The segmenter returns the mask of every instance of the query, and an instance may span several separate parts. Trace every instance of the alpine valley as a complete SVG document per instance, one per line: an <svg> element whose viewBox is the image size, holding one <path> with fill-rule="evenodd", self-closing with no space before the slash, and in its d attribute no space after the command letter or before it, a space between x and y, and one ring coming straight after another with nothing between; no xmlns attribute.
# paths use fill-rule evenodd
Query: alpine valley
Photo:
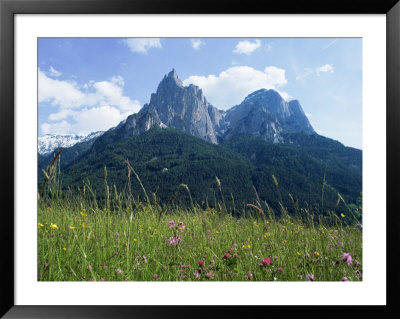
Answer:
<svg viewBox="0 0 400 319"><path fill-rule="evenodd" d="M105 132L95 133L69 147L64 147L61 154L60 169L63 189L82 189L83 182L89 180L100 201L104 195L104 174L106 166L108 184L120 191L131 189L135 198L143 198L144 194L141 186L136 178L128 178L126 158L134 169L148 193L154 193L161 203L167 203L181 184L186 184L195 204L214 207L221 199L235 213L242 211L246 204L255 202L256 194L276 211L280 211L280 203L293 212L296 206L311 207L320 214L329 209L335 209L339 205L353 205L360 199L362 188L362 150L344 146L341 142L316 134L297 99L287 102L274 90L260 89L250 94L239 104L226 111L222 111L208 102L201 89L194 85L184 86L173 69L159 84L157 90L139 112L129 116L117 126ZM44 177L43 172L63 145L56 145L38 153L39 187ZM190 203L188 192L181 190L176 200L183 204Z"/></svg>

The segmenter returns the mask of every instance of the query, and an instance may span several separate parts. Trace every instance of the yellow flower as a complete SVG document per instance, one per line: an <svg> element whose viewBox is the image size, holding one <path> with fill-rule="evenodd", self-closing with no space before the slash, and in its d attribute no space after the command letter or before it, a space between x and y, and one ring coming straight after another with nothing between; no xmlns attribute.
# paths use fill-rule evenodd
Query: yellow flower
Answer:
<svg viewBox="0 0 400 319"><path fill-rule="evenodd" d="M58 228L59 227L55 224L51 223L50 226L52 229L57 230Z"/></svg>
<svg viewBox="0 0 400 319"><path fill-rule="evenodd" d="M270 232L269 234L268 232L264 234L264 238L270 237Z"/></svg>
<svg viewBox="0 0 400 319"><path fill-rule="evenodd" d="M85 217L88 215L83 211L81 211L80 214L81 216Z"/></svg>
<svg viewBox="0 0 400 319"><path fill-rule="evenodd" d="M346 216L342 213L341 212L341 217L344 218Z"/></svg>
<svg viewBox="0 0 400 319"><path fill-rule="evenodd" d="M299 252L296 253L298 254L296 255L301 256L301 253Z"/></svg>
<svg viewBox="0 0 400 319"><path fill-rule="evenodd" d="M38 224L39 229L40 228L44 226L43 224L39 223Z"/></svg>
<svg viewBox="0 0 400 319"><path fill-rule="evenodd" d="M71 230L74 230L76 228L73 226L69 226L70 231Z"/></svg>
<svg viewBox="0 0 400 319"><path fill-rule="evenodd" d="M314 254L316 256L320 256L320 253L317 251L315 251Z"/></svg>
<svg viewBox="0 0 400 319"><path fill-rule="evenodd" d="M132 240L135 242L137 242L137 239L135 238Z"/></svg>
<svg viewBox="0 0 400 319"><path fill-rule="evenodd" d="M84 221L82 224L83 229L84 228L89 228L92 226L87 225Z"/></svg>
<svg viewBox="0 0 400 319"><path fill-rule="evenodd" d="M63 250L64 251L66 251L68 249L64 247Z"/></svg>

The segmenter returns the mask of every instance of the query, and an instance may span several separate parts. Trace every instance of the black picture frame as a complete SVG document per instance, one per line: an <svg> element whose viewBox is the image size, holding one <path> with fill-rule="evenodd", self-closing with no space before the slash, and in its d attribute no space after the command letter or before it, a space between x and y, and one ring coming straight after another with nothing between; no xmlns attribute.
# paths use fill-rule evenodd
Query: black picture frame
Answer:
<svg viewBox="0 0 400 319"><path fill-rule="evenodd" d="M177 0L166 1L156 0L0 0L0 146L1 154L0 159L1 203L1 220L2 228L0 232L2 247L0 267L1 304L0 313L5 318L143 318L186 317L190 318L252 316L257 312L264 316L290 315L298 317L320 315L331 317L352 318L364 315L388 318L399 316L398 297L396 292L399 282L399 277L396 273L395 259L398 254L399 233L395 228L399 225L397 195L399 175L400 99L400 0L286 0L276 1L266 0L262 2L250 0L241 3L205 0L200 2ZM45 14L215 14L242 13L251 14L385 14L387 23L386 35L387 55L387 84L386 179L387 183L386 204L387 277L381 279L387 282L387 306L272 306L265 310L265 306L84 306L27 306L15 305L14 270L14 186L15 162L14 149L14 14Z"/></svg>

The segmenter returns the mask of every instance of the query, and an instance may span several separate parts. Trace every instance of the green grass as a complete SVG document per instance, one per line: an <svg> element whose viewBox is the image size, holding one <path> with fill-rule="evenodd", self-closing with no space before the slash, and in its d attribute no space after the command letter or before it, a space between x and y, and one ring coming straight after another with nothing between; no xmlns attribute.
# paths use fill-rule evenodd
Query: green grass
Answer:
<svg viewBox="0 0 400 319"><path fill-rule="evenodd" d="M248 207L244 217L239 219L224 212L223 208L216 210L211 208L203 209L196 205L191 208L180 208L171 204L161 207L155 199L152 204L136 202L131 207L122 205L117 193L102 209L92 202L75 197L71 200L62 199L38 199L38 281L153 281L243 281L247 280L264 281L305 281L307 274L312 274L316 281L340 281L345 276L351 281L362 281L362 230L342 222L340 215L332 214L324 219L312 220L312 214L306 210L300 210L296 218L283 213L279 220L267 213L265 217L258 210ZM185 226L183 231L168 226L172 220L177 224L182 221ZM344 253L350 253L354 261L350 265L341 260ZM169 245L168 240L179 235L182 239L178 244ZM271 265L263 265L262 260L271 257ZM204 266L199 267L199 260L204 261ZM224 258L225 253L229 253L230 257ZM205 277L207 273L213 275L209 278Z"/></svg>

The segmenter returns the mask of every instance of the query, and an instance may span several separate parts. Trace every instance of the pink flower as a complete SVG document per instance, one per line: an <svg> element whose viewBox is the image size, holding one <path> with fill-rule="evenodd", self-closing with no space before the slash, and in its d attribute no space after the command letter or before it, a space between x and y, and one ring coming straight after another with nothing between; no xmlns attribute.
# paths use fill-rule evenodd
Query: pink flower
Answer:
<svg viewBox="0 0 400 319"><path fill-rule="evenodd" d="M85 268L90 271L92 270L92 266L90 265L89 265Z"/></svg>
<svg viewBox="0 0 400 319"><path fill-rule="evenodd" d="M107 264L106 266L105 264L103 267L104 270L107 270L108 268Z"/></svg>
<svg viewBox="0 0 400 319"><path fill-rule="evenodd" d="M173 228L175 225L175 223L172 219L171 222L170 220L168 224L170 228Z"/></svg>
<svg viewBox="0 0 400 319"><path fill-rule="evenodd" d="M239 258L240 256L236 253L232 256L235 258Z"/></svg>
<svg viewBox="0 0 400 319"><path fill-rule="evenodd" d="M90 279L91 282L94 282L94 279Z"/></svg>
<svg viewBox="0 0 400 319"><path fill-rule="evenodd" d="M146 257L147 256L143 256L143 258L146 264L147 262L148 264L148 261Z"/></svg>
<svg viewBox="0 0 400 319"><path fill-rule="evenodd" d="M119 237L120 235L117 231L115 234L115 237Z"/></svg>
<svg viewBox="0 0 400 319"><path fill-rule="evenodd" d="M196 271L193 273L196 278L196 279L200 279L200 275L199 272Z"/></svg>
<svg viewBox="0 0 400 319"><path fill-rule="evenodd" d="M314 281L315 279L313 274L307 274L306 279L306 281Z"/></svg>
<svg viewBox="0 0 400 319"><path fill-rule="evenodd" d="M264 266L268 266L270 265L272 261L270 257L266 257L268 258L265 258L261 261Z"/></svg>
<svg viewBox="0 0 400 319"><path fill-rule="evenodd" d="M342 261L345 262L347 262L348 265L352 265L352 258L350 254L351 253L344 253L342 257Z"/></svg>
<svg viewBox="0 0 400 319"><path fill-rule="evenodd" d="M153 279L156 280L157 280L158 276L157 274L153 274Z"/></svg>
<svg viewBox="0 0 400 319"><path fill-rule="evenodd" d="M183 222L179 222L178 225L178 229L181 229L179 230L184 231L185 227L184 223Z"/></svg>
<svg viewBox="0 0 400 319"><path fill-rule="evenodd" d="M50 265L46 262L44 264L45 269L46 268Z"/></svg>
<svg viewBox="0 0 400 319"><path fill-rule="evenodd" d="M209 272L205 274L206 279L207 278L211 278L215 276L212 272Z"/></svg>
<svg viewBox="0 0 400 319"><path fill-rule="evenodd" d="M181 280L184 280L186 278L184 277L186 276L182 275L180 276Z"/></svg>
<svg viewBox="0 0 400 319"><path fill-rule="evenodd" d="M283 272L284 270L282 267L278 267L277 270Z"/></svg>
<svg viewBox="0 0 400 319"><path fill-rule="evenodd" d="M277 261L278 260L278 256L274 256L274 260Z"/></svg>
<svg viewBox="0 0 400 319"><path fill-rule="evenodd" d="M203 260L199 260L198 265L199 267L203 267L205 263Z"/></svg>
<svg viewBox="0 0 400 319"><path fill-rule="evenodd" d="M122 274L124 272L122 270L118 268L116 271L118 274Z"/></svg>
<svg viewBox="0 0 400 319"><path fill-rule="evenodd" d="M232 256L228 253L225 253L223 257L223 259L228 259Z"/></svg>
<svg viewBox="0 0 400 319"><path fill-rule="evenodd" d="M170 237L168 240L168 244L171 245L175 245L176 243L176 241L174 237Z"/></svg>
<svg viewBox="0 0 400 319"><path fill-rule="evenodd" d="M99 280L104 282L106 280L103 278L99 278L101 279Z"/></svg>
<svg viewBox="0 0 400 319"><path fill-rule="evenodd" d="M343 281L349 281L347 277L344 277L340 280Z"/></svg>

